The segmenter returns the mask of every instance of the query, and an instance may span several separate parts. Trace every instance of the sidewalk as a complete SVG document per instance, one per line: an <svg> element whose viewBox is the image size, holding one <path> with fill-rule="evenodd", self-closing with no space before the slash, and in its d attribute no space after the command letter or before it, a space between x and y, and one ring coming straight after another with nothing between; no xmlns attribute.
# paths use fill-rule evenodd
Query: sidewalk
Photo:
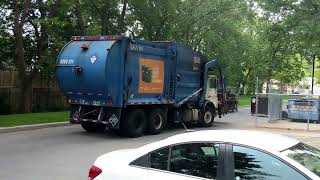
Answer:
<svg viewBox="0 0 320 180"><path fill-rule="evenodd" d="M309 144L320 149L320 124L309 124L309 130L307 130L307 123L303 122L292 122L289 120L281 120L270 122L268 122L268 118L263 119L259 116L258 123L258 127L254 129L280 134L294 138L299 140L307 144Z"/></svg>
<svg viewBox="0 0 320 180"><path fill-rule="evenodd" d="M298 139L305 143L309 144L315 147L320 148L320 124L316 124L312 123L309 124L309 131L308 128L308 124L305 122L293 122L289 120L279 120L271 122L268 122L268 118L263 118L259 117L258 120L258 127L254 129L265 131L272 132Z"/></svg>
<svg viewBox="0 0 320 180"><path fill-rule="evenodd" d="M271 121L273 122L268 121L268 118L260 117L258 117L258 127L265 128L281 129L292 130L308 130L314 132L320 132L320 124L310 123L309 126L309 130L308 128L308 124L305 122L295 122L288 120L283 120Z"/></svg>
<svg viewBox="0 0 320 180"><path fill-rule="evenodd" d="M216 126L215 128L240 129L256 130L260 131L264 131L272 133L280 134L300 140L305 143L309 144L320 149L320 124L310 124L308 132L307 129L307 123L291 122L287 120L281 120L272 122L268 122L268 118L264 117L259 117L256 119L256 117L251 115L249 107L242 107L244 108L239 108L239 112L230 113L220 119L217 119ZM257 119L257 128L256 125L256 121Z"/></svg>
<svg viewBox="0 0 320 180"><path fill-rule="evenodd" d="M280 129L262 128L255 128L255 130L264 131L272 133L275 133L290 137L297 139L305 143L320 149L320 133L318 132L309 131L297 130L290 130Z"/></svg>

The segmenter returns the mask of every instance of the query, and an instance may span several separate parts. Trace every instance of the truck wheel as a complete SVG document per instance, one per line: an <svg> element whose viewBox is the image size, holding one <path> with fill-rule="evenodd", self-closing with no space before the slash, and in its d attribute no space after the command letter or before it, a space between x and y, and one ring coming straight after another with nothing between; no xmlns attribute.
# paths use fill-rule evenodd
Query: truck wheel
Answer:
<svg viewBox="0 0 320 180"><path fill-rule="evenodd" d="M124 118L120 124L121 128L121 133L129 137L138 137L142 136L146 128L146 117L144 111L138 109L136 110L132 110L126 113L125 117Z"/></svg>
<svg viewBox="0 0 320 180"><path fill-rule="evenodd" d="M106 125L104 124L98 124L90 122L81 122L81 124L82 128L88 132L101 132L105 131L106 127Z"/></svg>
<svg viewBox="0 0 320 180"><path fill-rule="evenodd" d="M200 126L201 125L203 127L211 127L214 121L214 118L215 112L214 108L213 108L209 106L207 106L203 112L201 116Z"/></svg>
<svg viewBox="0 0 320 180"><path fill-rule="evenodd" d="M167 122L167 118L163 110L159 109L156 109L152 110L148 117L148 132L151 134L160 134L162 130L166 127Z"/></svg>

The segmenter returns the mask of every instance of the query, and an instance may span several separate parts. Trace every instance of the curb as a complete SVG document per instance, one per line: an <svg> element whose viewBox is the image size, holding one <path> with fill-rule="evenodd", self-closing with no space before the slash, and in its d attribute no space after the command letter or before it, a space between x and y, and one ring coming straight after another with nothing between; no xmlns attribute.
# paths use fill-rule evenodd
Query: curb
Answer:
<svg viewBox="0 0 320 180"><path fill-rule="evenodd" d="M287 127L273 127L263 126L259 126L255 129L263 129L278 130L288 131L295 132L311 133L320 133L320 130L318 129L313 130L313 129L310 128L309 130L301 128Z"/></svg>
<svg viewBox="0 0 320 180"><path fill-rule="evenodd" d="M26 131L40 129L54 127L66 126L70 126L71 125L70 122L56 122L58 123L53 123L39 124L29 125L25 125L10 127L5 127L1 128L0 126L0 134L12 132L22 131Z"/></svg>

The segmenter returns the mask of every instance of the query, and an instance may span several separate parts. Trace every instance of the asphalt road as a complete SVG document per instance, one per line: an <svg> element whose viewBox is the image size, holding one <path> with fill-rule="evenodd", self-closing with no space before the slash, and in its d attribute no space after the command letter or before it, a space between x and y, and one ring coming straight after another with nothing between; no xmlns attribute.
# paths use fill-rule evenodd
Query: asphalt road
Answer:
<svg viewBox="0 0 320 180"><path fill-rule="evenodd" d="M0 179L11 179L15 180L19 179L30 180L53 180L57 179L62 180L86 180L88 171L95 158L104 153L119 149L130 148L134 148L158 140L163 139L171 135L184 132L184 130L180 127L171 128L159 135L152 136L150 135L132 139L130 138L123 138L109 132L100 134L93 134L85 132L79 125L71 126L59 127L9 133L4 134L0 134ZM216 122L211 129L231 128L238 128L247 129L254 125L253 117L249 116L249 108L243 108L237 113L229 114L220 119L216 119Z"/></svg>

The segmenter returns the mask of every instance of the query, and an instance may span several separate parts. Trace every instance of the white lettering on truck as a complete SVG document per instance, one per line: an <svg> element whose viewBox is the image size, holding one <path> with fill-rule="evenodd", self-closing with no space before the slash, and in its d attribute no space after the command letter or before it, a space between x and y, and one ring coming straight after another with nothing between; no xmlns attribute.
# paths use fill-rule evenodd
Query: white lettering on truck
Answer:
<svg viewBox="0 0 320 180"><path fill-rule="evenodd" d="M74 64L74 60L72 59L60 59L60 60L59 64L63 65L67 65Z"/></svg>

